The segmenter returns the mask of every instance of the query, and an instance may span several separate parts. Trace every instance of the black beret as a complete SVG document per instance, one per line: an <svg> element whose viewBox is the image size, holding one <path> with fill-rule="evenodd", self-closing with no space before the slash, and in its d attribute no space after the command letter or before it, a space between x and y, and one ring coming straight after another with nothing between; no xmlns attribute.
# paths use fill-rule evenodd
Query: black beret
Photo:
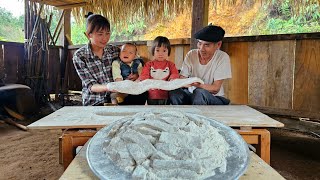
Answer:
<svg viewBox="0 0 320 180"><path fill-rule="evenodd" d="M218 42L222 40L224 36L225 32L224 29L219 26L215 26L211 24L207 26L195 33L194 36L197 39L209 42Z"/></svg>

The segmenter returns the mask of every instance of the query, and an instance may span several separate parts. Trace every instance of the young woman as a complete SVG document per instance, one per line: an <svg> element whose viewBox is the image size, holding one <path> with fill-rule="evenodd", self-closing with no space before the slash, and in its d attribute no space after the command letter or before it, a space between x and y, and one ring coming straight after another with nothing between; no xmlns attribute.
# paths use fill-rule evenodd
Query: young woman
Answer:
<svg viewBox="0 0 320 180"><path fill-rule="evenodd" d="M82 82L82 97L83 105L102 105L106 102L110 102L110 93L107 88L106 83L113 82L112 73L112 60L118 60L119 58L120 49L116 46L111 45L107 44L110 38L110 22L104 17L98 14L94 14L90 12L87 16L86 26L86 30L85 34L89 40L88 44L82 47L75 52L73 58L73 63L76 70ZM144 104L145 100L147 100L142 97L138 96L129 97L129 95L125 100L124 104Z"/></svg>

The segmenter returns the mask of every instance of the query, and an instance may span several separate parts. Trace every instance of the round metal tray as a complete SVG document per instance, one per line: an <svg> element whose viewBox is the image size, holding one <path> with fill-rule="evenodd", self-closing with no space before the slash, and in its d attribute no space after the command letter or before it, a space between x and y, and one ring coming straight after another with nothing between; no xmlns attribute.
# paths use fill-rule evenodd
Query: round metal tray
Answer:
<svg viewBox="0 0 320 180"><path fill-rule="evenodd" d="M227 159L227 168L225 173L218 172L220 171L215 169L215 175L206 179L219 179L223 180L232 179L238 179L246 170L248 166L250 158L249 150L247 144L243 139L236 131L229 127L219 122L204 116L192 114L192 116L197 116L209 121L212 126L220 130L220 134L223 136L230 146L230 155ZM101 179L132 179L130 174L122 170L115 165L106 155L103 151L103 143L106 138L106 136L110 130L115 124L124 122L128 120L128 118L124 118L115 122L110 125L105 127L98 131L88 144L86 155L88 163L91 169L96 176Z"/></svg>

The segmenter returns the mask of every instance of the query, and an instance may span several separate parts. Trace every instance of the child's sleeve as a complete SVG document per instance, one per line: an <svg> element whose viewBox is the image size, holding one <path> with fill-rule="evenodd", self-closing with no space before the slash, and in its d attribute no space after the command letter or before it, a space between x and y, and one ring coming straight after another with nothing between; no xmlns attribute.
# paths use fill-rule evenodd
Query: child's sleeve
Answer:
<svg viewBox="0 0 320 180"><path fill-rule="evenodd" d="M149 62L148 61L142 69L141 73L139 77L139 81L140 80L150 79L150 75L151 63Z"/></svg>
<svg viewBox="0 0 320 180"><path fill-rule="evenodd" d="M120 65L119 61L113 61L112 64L112 75L114 80L119 78L122 79L123 79L122 75L121 74Z"/></svg>
<svg viewBox="0 0 320 180"><path fill-rule="evenodd" d="M179 77L179 73L174 63L173 63L169 61L169 63L170 75L169 80L178 79Z"/></svg>

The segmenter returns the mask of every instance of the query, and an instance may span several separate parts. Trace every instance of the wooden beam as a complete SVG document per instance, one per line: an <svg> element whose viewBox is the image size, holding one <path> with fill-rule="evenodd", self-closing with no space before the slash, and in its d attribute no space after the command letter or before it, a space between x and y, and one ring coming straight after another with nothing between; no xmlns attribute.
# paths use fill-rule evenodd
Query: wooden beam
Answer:
<svg viewBox="0 0 320 180"><path fill-rule="evenodd" d="M67 85L68 79L68 74L69 70L67 65L71 62L67 62L68 58L68 47L69 43L67 37L70 37L71 40L71 9L66 9L65 12L66 12L64 18L63 33L60 35L64 35L62 37L63 51L61 61L61 86L62 92L63 94L67 93L68 89Z"/></svg>
<svg viewBox="0 0 320 180"><path fill-rule="evenodd" d="M71 9L65 9L64 12L65 10L64 18L63 16L64 21L63 26L63 34L62 32L63 43L61 44L65 44L66 42L66 35L70 37L71 37Z"/></svg>
<svg viewBox="0 0 320 180"><path fill-rule="evenodd" d="M194 34L205 26L208 25L208 14L209 4L209 0L193 0L192 13L192 22L191 37L191 41L190 48L193 49L197 48L197 43L195 38L194 40Z"/></svg>
<svg viewBox="0 0 320 180"><path fill-rule="evenodd" d="M2 43L0 46L0 86L4 84L5 76L6 78L5 69L4 56L3 56L4 54L3 49L4 45Z"/></svg>
<svg viewBox="0 0 320 180"><path fill-rule="evenodd" d="M29 18L30 11L29 8L29 1L25 0L24 1L24 14L25 12L24 21L25 19L24 26L24 31L25 37L24 35L25 42L29 37L29 33L28 35L29 29L28 24L30 16ZM26 41L25 43L27 43Z"/></svg>
<svg viewBox="0 0 320 180"><path fill-rule="evenodd" d="M56 8L61 9L70 9L76 7L82 7L87 5L87 3L85 2L81 3L78 3L68 4L57 6L55 6Z"/></svg>
<svg viewBox="0 0 320 180"><path fill-rule="evenodd" d="M54 40L58 38L55 38L60 36L56 36L56 35L60 28L63 17L64 19L65 10L63 10L61 14L57 25L54 31L53 37L53 41ZM53 43L52 41L51 43Z"/></svg>

